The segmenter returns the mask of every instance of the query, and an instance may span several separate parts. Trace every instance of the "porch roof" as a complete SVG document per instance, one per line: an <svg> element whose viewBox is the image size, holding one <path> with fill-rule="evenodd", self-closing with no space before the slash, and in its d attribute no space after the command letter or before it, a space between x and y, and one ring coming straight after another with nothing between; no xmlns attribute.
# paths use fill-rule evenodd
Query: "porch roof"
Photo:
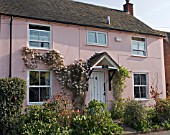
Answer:
<svg viewBox="0 0 170 135"><path fill-rule="evenodd" d="M106 60L113 66L117 68L121 67L112 59L112 57L106 52L102 52L100 53L96 53L87 60L88 63L90 67L96 66L96 65L105 59Z"/></svg>

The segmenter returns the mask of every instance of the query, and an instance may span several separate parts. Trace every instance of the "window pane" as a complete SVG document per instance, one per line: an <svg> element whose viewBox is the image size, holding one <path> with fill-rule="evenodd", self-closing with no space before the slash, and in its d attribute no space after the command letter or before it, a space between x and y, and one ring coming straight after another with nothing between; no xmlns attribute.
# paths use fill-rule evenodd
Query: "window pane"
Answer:
<svg viewBox="0 0 170 135"><path fill-rule="evenodd" d="M50 41L50 33L49 32L39 31L39 40L42 41Z"/></svg>
<svg viewBox="0 0 170 135"><path fill-rule="evenodd" d="M145 56L145 52L143 51L138 51L138 55Z"/></svg>
<svg viewBox="0 0 170 135"><path fill-rule="evenodd" d="M138 50L139 48L138 42L134 41L132 41L132 49L134 50Z"/></svg>
<svg viewBox="0 0 170 135"><path fill-rule="evenodd" d="M140 85L140 75L138 74L134 74L134 85Z"/></svg>
<svg viewBox="0 0 170 135"><path fill-rule="evenodd" d="M30 85L39 85L40 84L39 81L39 72L37 71L30 71L30 78L29 76L30 80L29 78L30 82Z"/></svg>
<svg viewBox="0 0 170 135"><path fill-rule="evenodd" d="M30 30L30 40L39 40L39 32L35 30Z"/></svg>
<svg viewBox="0 0 170 135"><path fill-rule="evenodd" d="M136 54L137 56L138 52L139 51L134 51L133 49L133 54Z"/></svg>
<svg viewBox="0 0 170 135"><path fill-rule="evenodd" d="M42 30L50 31L50 27L48 26L44 26L31 24L29 25L29 29Z"/></svg>
<svg viewBox="0 0 170 135"><path fill-rule="evenodd" d="M142 98L146 98L146 87L140 87L141 97Z"/></svg>
<svg viewBox="0 0 170 135"><path fill-rule="evenodd" d="M39 88L35 88L34 86L34 88L32 87L30 88L29 89L29 102L39 102Z"/></svg>
<svg viewBox="0 0 170 135"><path fill-rule="evenodd" d="M146 85L146 74L141 74L141 85Z"/></svg>
<svg viewBox="0 0 170 135"><path fill-rule="evenodd" d="M145 38L136 37L132 37L132 40L138 41L142 41L145 42Z"/></svg>
<svg viewBox="0 0 170 135"><path fill-rule="evenodd" d="M143 42L139 42L139 50L141 50L145 51L145 43Z"/></svg>
<svg viewBox="0 0 170 135"><path fill-rule="evenodd" d="M98 43L100 44L104 44L102 45L106 44L106 34L102 33L98 33Z"/></svg>
<svg viewBox="0 0 170 135"><path fill-rule="evenodd" d="M50 46L48 42L41 42L40 45L40 47L45 48L49 48L49 46Z"/></svg>
<svg viewBox="0 0 170 135"><path fill-rule="evenodd" d="M140 98L139 87L134 87L134 94L135 98Z"/></svg>
<svg viewBox="0 0 170 135"><path fill-rule="evenodd" d="M40 43L38 42L30 41L29 43L31 44L28 44L32 47L39 47L40 45Z"/></svg>
<svg viewBox="0 0 170 135"><path fill-rule="evenodd" d="M97 43L96 33L94 32L88 32L88 42L91 43Z"/></svg>
<svg viewBox="0 0 170 135"><path fill-rule="evenodd" d="M50 99L50 88L48 87L42 87L44 88L40 88L40 101L42 101Z"/></svg>
<svg viewBox="0 0 170 135"><path fill-rule="evenodd" d="M40 72L40 85L50 85L50 72Z"/></svg>

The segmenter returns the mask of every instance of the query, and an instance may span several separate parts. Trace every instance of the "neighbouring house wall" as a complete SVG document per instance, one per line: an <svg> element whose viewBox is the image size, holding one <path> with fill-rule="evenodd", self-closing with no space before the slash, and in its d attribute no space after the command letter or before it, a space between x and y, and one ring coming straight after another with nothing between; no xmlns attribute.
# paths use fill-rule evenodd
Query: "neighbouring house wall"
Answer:
<svg viewBox="0 0 170 135"><path fill-rule="evenodd" d="M164 49L165 63L165 68L166 82L166 89L168 93L169 96L170 94L170 43L168 41L164 40Z"/></svg>
<svg viewBox="0 0 170 135"><path fill-rule="evenodd" d="M52 49L59 50L62 54L64 58L65 64L67 65L71 63L76 59L81 58L85 60L89 59L96 52L101 52L106 51L112 58L116 62L121 66L123 66L131 72L144 73L148 73L149 81L149 90L152 85L155 78L159 79L158 80L158 86L159 92L163 91L162 98L166 98L165 87L164 59L163 46L163 39L158 37L135 34L134 33L122 32L111 30L105 30L86 27L81 27L77 26L54 23L42 21L28 19L14 18L13 23L13 31L12 66L12 77L20 77L27 81L27 70L23 62L21 54L21 48L28 46L28 24L33 23L49 25L51 26L52 44ZM4 50L0 54L0 70L0 77L8 77L9 49L9 24L10 18L6 16L3 16L1 22L2 22L1 33L3 33L1 36L1 49ZM107 32L108 34L108 46L106 47L92 46L86 45L86 34L87 30L93 30ZM145 37L147 40L147 57L136 57L131 55L131 37L134 36ZM131 75L131 78L127 79L126 88L123 93L123 97L132 98L134 97L133 82L133 75ZM110 102L112 99L112 93L108 89L108 79L106 80L107 86L107 91L106 95L107 101L110 107ZM53 93L61 90L53 74ZM148 105L153 104L153 100L150 99L151 95L148 91L149 96L149 100L143 101ZM39 65L38 69L47 69L47 67L43 65ZM116 42L114 37L118 37L123 40L120 42ZM87 95L86 102L87 104L89 101L89 91L87 91Z"/></svg>

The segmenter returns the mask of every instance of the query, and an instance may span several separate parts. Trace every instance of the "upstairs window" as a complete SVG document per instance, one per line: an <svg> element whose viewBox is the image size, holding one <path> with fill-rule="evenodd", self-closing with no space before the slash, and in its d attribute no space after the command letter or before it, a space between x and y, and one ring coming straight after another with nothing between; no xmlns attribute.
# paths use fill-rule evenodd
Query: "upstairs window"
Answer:
<svg viewBox="0 0 170 135"><path fill-rule="evenodd" d="M107 46L107 33L94 31L88 31L87 34L87 44L90 45L96 45Z"/></svg>
<svg viewBox="0 0 170 135"><path fill-rule="evenodd" d="M147 94L148 91L147 88L148 90L147 75L145 74L134 74L134 97L140 99L144 98L145 100L148 96L148 92Z"/></svg>
<svg viewBox="0 0 170 135"><path fill-rule="evenodd" d="M32 24L29 24L29 47L36 48L41 48L50 49L50 26L44 26Z"/></svg>
<svg viewBox="0 0 170 135"><path fill-rule="evenodd" d="M132 37L132 53L133 55L142 56L146 56L146 39L144 38L136 37Z"/></svg>

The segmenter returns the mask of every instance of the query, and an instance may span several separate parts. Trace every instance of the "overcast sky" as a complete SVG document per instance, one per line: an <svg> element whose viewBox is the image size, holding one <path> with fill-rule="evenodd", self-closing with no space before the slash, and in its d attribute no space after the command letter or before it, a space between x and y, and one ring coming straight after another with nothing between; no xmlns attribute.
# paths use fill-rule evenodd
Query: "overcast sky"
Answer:
<svg viewBox="0 0 170 135"><path fill-rule="evenodd" d="M134 16L136 17L151 27L155 29L157 29L170 32L170 0L130 0L130 2L134 4ZM123 10L123 4L127 3L124 1L126 0L74 0L77 1L98 5L99 5L115 9L122 10Z"/></svg>

